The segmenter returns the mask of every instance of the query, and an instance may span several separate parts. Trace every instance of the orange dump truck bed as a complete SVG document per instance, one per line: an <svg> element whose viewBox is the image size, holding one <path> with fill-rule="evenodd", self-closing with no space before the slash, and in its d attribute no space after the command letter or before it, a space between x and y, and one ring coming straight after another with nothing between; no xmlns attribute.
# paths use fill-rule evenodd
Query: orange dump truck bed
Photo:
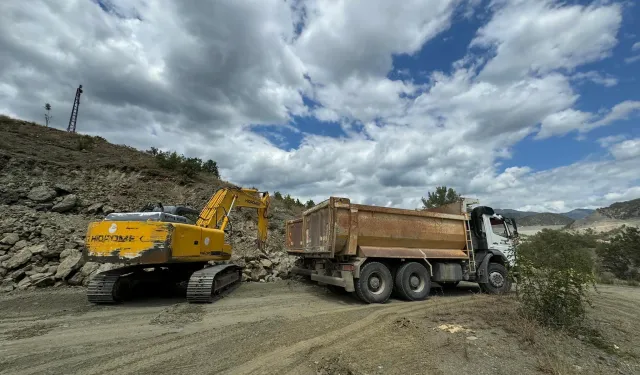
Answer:
<svg viewBox="0 0 640 375"><path fill-rule="evenodd" d="M412 210L353 204L346 198L331 197L331 198L305 211L302 217L286 222L286 246L289 254L312 258L332 258L342 256L363 257L464 259L469 257L466 248L467 241L465 224L467 217L460 203L444 206L429 210Z"/></svg>

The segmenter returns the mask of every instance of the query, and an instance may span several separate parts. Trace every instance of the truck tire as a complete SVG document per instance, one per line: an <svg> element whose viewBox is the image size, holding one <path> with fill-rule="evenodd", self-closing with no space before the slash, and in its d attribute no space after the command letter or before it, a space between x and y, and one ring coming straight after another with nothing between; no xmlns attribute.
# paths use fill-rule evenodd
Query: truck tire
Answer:
<svg viewBox="0 0 640 375"><path fill-rule="evenodd" d="M508 273L505 267L498 263L492 262L488 264L487 271L487 283L479 283L480 287L485 293L492 294L501 294L508 293L511 289L511 281L509 277Z"/></svg>
<svg viewBox="0 0 640 375"><path fill-rule="evenodd" d="M422 300L428 298L431 287L431 281L429 273L423 265L417 262L408 262L401 266L398 270L395 277L395 286L401 298L411 301Z"/></svg>
<svg viewBox="0 0 640 375"><path fill-rule="evenodd" d="M366 303L385 303L389 298L393 289L393 281L390 270L383 263L377 262L368 262L360 269L360 277L355 280L355 292L359 299Z"/></svg>

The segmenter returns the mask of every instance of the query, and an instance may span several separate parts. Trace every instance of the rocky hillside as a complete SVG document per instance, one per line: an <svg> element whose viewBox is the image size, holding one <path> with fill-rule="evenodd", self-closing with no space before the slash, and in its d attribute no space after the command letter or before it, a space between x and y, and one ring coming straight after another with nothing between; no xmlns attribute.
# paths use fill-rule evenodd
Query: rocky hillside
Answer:
<svg viewBox="0 0 640 375"><path fill-rule="evenodd" d="M84 285L98 271L112 266L84 263L81 257L86 229L89 222L102 219L109 212L139 210L148 203L179 204L201 209L216 189L230 184L204 172L190 177L178 171L160 168L155 157L127 146L114 145L101 138L80 135L0 116L0 290L5 291L54 285ZM234 260L248 266L246 275L248 279L268 281L286 275L293 260L283 254L284 234L284 221L297 215L303 208L296 206L286 206L282 200L273 199L270 217L268 245L264 253L259 253L254 244L257 230L254 211L236 211L231 215L234 232L231 241L234 247Z"/></svg>
<svg viewBox="0 0 640 375"><path fill-rule="evenodd" d="M623 202L617 202L613 204L608 207L598 209L597 212L603 216L608 218L621 220L634 219L640 218L640 198L632 200Z"/></svg>
<svg viewBox="0 0 640 375"><path fill-rule="evenodd" d="M516 220L518 226L534 226L557 225L566 225L571 223L575 220L561 214L547 213L540 213L534 215L526 216Z"/></svg>

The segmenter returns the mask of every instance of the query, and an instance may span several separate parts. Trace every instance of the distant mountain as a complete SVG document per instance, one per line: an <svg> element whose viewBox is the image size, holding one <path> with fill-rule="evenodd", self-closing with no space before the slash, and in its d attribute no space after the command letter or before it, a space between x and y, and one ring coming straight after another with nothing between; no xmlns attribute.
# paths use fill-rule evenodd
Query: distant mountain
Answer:
<svg viewBox="0 0 640 375"><path fill-rule="evenodd" d="M564 213L561 214L572 219L577 220L583 219L595 212L595 210L591 209L574 209L574 210Z"/></svg>
<svg viewBox="0 0 640 375"><path fill-rule="evenodd" d="M517 219L522 218L528 216L539 214L538 212L524 211L520 211L512 209L494 209L495 212L505 217L508 217Z"/></svg>
<svg viewBox="0 0 640 375"><path fill-rule="evenodd" d="M518 226L536 226L559 225L565 225L573 223L575 220L563 214L547 213L537 213L539 214L529 215L515 220Z"/></svg>
<svg viewBox="0 0 640 375"><path fill-rule="evenodd" d="M613 219L625 220L630 219L640 218L640 198L632 200L621 202L617 202L607 207L597 209L597 212L603 216Z"/></svg>
<svg viewBox="0 0 640 375"><path fill-rule="evenodd" d="M572 223L573 221L583 219L595 212L595 210L589 209L575 209L571 211L563 213L536 212L530 211L522 211L511 209L494 209L495 212L504 216L516 219L516 223L520 226L558 225L564 225Z"/></svg>

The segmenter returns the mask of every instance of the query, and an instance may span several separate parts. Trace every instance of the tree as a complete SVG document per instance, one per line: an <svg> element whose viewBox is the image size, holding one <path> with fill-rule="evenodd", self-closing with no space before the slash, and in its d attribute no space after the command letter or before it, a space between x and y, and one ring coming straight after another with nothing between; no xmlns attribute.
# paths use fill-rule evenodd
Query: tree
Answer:
<svg viewBox="0 0 640 375"><path fill-rule="evenodd" d="M459 200L460 196L454 189L443 186L437 186L435 192L428 192L428 199L421 198L423 204L423 208L432 208L455 202Z"/></svg>
<svg viewBox="0 0 640 375"><path fill-rule="evenodd" d="M315 206L315 204L313 200L308 200L305 205L306 208L308 209L314 206Z"/></svg>
<svg viewBox="0 0 640 375"><path fill-rule="evenodd" d="M275 191L274 196L274 198L278 200L282 200L283 198L282 194L279 191Z"/></svg>
<svg viewBox="0 0 640 375"><path fill-rule="evenodd" d="M210 159L204 163L202 167L204 171L213 174L216 178L220 178L218 167L216 162Z"/></svg>
<svg viewBox="0 0 640 375"><path fill-rule="evenodd" d="M46 103L44 107L47 112L46 114L45 112L45 117L46 127L50 126L49 125L49 123L52 118L52 116L50 116L51 105L48 103Z"/></svg>

